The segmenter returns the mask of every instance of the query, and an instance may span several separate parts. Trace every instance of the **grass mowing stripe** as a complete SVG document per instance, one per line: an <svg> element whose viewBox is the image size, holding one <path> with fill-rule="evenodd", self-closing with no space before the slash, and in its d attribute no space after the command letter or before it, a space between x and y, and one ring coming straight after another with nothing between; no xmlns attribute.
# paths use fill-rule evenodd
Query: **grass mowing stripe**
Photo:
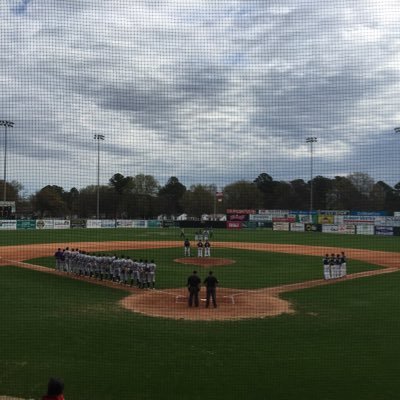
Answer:
<svg viewBox="0 0 400 400"><path fill-rule="evenodd" d="M283 295L296 303L297 314L265 319L222 323L198 323L147 318L126 312L115 305L122 292L31 271L2 267L0 271L0 312L2 323L0 333L0 392L27 398L40 396L49 376L58 375L66 379L66 397L71 400L86 398L107 399L115 398L156 399L187 399L189 391L195 392L192 398L247 399L273 398L320 399L395 399L400 389L400 384L397 378L400 353L398 338L400 323L398 304L399 273L347 282L332 286L315 288Z"/></svg>

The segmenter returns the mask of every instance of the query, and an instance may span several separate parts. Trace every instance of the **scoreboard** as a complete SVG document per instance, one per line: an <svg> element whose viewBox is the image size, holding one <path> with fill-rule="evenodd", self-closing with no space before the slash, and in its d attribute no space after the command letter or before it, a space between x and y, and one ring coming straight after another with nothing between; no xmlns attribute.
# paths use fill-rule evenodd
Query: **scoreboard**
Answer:
<svg viewBox="0 0 400 400"><path fill-rule="evenodd" d="M0 201L0 219L13 219L15 215L16 208L15 207L15 202L13 201Z"/></svg>

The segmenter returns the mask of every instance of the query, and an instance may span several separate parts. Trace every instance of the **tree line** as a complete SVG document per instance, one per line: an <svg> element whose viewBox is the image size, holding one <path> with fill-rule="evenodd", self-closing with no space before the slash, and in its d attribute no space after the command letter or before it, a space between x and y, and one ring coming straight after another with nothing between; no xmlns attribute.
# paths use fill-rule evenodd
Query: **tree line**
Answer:
<svg viewBox="0 0 400 400"><path fill-rule="evenodd" d="M382 181L375 182L368 174L358 172L343 176L336 176L332 178L318 176L307 182L302 179L297 179L290 181L276 181L268 173L261 173L252 181L239 180L223 187L223 202L216 202L215 194L217 189L215 185L194 184L188 188L175 177L170 177L163 187L153 176L141 174L134 176L124 176L119 173L114 174L106 185L97 186L90 185L80 189L72 188L68 191L58 185L47 185L26 199L20 196L22 187L17 181L7 182L7 200L17 202L17 216L40 218L50 217L81 218L92 218L96 216L97 206L97 189L99 193L100 203L99 209L101 218L151 219L160 215L175 216L185 213L190 217L199 218L202 214L225 213L226 209L278 209L309 210L311 189L313 193L313 209L376 211L380 210L393 211L400 210L400 182L393 187ZM4 181L0 181L0 193L3 193Z"/></svg>

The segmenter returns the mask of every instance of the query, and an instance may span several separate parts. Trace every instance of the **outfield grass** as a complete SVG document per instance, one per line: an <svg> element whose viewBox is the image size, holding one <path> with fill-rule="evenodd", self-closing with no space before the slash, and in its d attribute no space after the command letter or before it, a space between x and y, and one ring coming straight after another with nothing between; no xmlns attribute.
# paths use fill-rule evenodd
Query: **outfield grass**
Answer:
<svg viewBox="0 0 400 400"><path fill-rule="evenodd" d="M321 257L254 251L226 249L213 249L213 257L234 259L235 263L230 265L218 266L212 268L223 287L246 289L253 289L293 283L322 278L322 264ZM115 254L129 256L133 259L155 259L157 264L157 288L162 289L180 287L184 286L188 277L194 269L198 269L200 277L205 277L208 270L201 267L190 265L184 265L173 261L182 257L182 248L177 248L167 249L127 250L114 252ZM381 267L356 260L348 260L348 273L352 273L375 269L379 269ZM54 268L54 257L47 257L30 260L27 262Z"/></svg>
<svg viewBox="0 0 400 400"><path fill-rule="evenodd" d="M285 294L284 297L294 302L297 314L264 319L210 323L166 320L141 316L120 308L116 302L126 294L121 291L41 273L9 267L0 267L0 394L38 398L44 391L48 376L62 376L66 382L66 396L67 400L84 399L257 399L263 398L308 400L361 399L366 400L397 399L400 388L398 377L400 315L398 309L399 273L362 279Z"/></svg>
<svg viewBox="0 0 400 400"><path fill-rule="evenodd" d="M220 229L215 231L211 241L235 241L269 243L287 243L303 245L324 246L335 246L343 248L354 248L400 252L400 237L391 237L373 236L328 234L309 232L275 232L267 229L247 230L232 230ZM179 228L159 229L119 229L74 229L64 230L0 231L0 245L15 245L33 243L66 243L80 241L89 241L144 240L152 241L167 240L181 240ZM195 229L185 229L185 233L190 239L194 239Z"/></svg>

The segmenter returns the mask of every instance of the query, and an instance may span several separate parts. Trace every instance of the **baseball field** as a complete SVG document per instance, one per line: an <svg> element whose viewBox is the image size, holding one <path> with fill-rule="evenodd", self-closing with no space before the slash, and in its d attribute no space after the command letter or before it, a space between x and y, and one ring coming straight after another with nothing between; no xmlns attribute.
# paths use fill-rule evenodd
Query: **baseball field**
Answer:
<svg viewBox="0 0 400 400"><path fill-rule="evenodd" d="M398 377L400 370L399 262L400 242L397 237L388 237L282 232L263 230L236 231L216 230L211 240L213 263L204 265L193 257L184 260L179 230L172 229L131 229L0 232L0 394L26 399L41 397L50 376L62 377L65 383L67 399L293 399L397 399L400 388ZM156 290L143 290L85 278L77 278L54 270L54 251L65 246L138 258L154 258L157 264ZM221 282L217 292L218 309L205 309L203 300L199 309L187 309L185 281L194 268L204 280L210 268ZM345 251L348 258L348 277L330 281L322 280L322 256L326 253ZM186 234L193 240L194 232L188 230Z"/></svg>

